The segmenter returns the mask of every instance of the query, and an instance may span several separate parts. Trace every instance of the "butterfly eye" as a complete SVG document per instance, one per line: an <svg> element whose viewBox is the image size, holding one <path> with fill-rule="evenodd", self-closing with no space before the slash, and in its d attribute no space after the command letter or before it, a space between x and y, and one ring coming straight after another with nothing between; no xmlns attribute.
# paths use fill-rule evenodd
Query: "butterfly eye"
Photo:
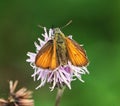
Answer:
<svg viewBox="0 0 120 106"><path fill-rule="evenodd" d="M55 32L51 33L51 38L53 39L55 34L53 33Z"/></svg>

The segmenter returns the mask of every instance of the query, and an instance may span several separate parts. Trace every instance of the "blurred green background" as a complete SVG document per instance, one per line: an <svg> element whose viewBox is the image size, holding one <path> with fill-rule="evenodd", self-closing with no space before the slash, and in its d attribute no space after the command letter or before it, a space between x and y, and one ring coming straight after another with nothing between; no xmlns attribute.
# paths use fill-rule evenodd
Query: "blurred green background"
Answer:
<svg viewBox="0 0 120 106"><path fill-rule="evenodd" d="M66 89L61 102L61 106L120 106L120 44L120 0L1 0L0 3L0 97L6 97L8 92L8 80L19 80L19 87L25 86L29 89L33 90L34 92L33 96L35 100L35 106L54 106L56 91L50 92L48 85L38 90L34 90L40 82L34 82L30 75L34 72L33 71L29 64L25 62L27 58L26 53L29 51L35 52L34 41L37 41L37 37L41 37L41 33L43 33L43 29L37 27L38 24L45 26L49 28L53 25L57 27L60 27L66 24L69 20L73 20L72 24L62 30L66 35L73 35L73 39L82 44L84 44L84 48L86 49L88 57L90 61L89 69L90 73L89 75L84 75L82 79L86 81L82 84L79 80L72 82L72 90Z"/></svg>

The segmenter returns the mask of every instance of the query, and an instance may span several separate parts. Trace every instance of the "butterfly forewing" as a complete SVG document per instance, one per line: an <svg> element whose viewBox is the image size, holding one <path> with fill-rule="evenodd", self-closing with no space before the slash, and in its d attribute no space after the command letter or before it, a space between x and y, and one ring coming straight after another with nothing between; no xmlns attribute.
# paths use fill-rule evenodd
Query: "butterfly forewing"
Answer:
<svg viewBox="0 0 120 106"><path fill-rule="evenodd" d="M53 41L51 40L50 40L41 48L36 57L35 63L37 67L45 68L49 68L50 63L52 56L53 45Z"/></svg>
<svg viewBox="0 0 120 106"><path fill-rule="evenodd" d="M66 45L69 59L73 65L78 66L83 66L87 65L88 61L87 57L86 56L85 52L81 46L77 43L71 39L67 37L65 38L66 40Z"/></svg>
<svg viewBox="0 0 120 106"><path fill-rule="evenodd" d="M56 53L56 48L55 41L51 40L50 40L41 48L36 57L35 63L37 67L49 69L49 68L53 70L54 69L58 66L57 58Z"/></svg>

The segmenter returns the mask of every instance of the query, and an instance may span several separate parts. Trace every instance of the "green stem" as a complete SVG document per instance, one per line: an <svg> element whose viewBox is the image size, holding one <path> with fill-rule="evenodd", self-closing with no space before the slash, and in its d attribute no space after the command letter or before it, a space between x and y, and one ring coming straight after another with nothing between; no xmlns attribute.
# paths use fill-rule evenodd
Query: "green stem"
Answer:
<svg viewBox="0 0 120 106"><path fill-rule="evenodd" d="M59 106L61 98L65 89L65 87L61 88L63 89L58 88L57 94L56 97L55 106Z"/></svg>

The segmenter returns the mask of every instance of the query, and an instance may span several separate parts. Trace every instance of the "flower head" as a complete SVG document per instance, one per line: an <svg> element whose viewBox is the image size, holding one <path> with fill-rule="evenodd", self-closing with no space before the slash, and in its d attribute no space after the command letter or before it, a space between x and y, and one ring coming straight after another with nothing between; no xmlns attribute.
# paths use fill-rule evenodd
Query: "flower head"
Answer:
<svg viewBox="0 0 120 106"><path fill-rule="evenodd" d="M7 100L0 98L0 106L34 106L34 101L31 99L29 99L33 96L32 95L31 96L32 92L27 90L28 89L24 88L19 89L16 93L15 90L18 83L18 81L14 81L16 82L14 84L13 81L9 81L10 90L10 94Z"/></svg>
<svg viewBox="0 0 120 106"><path fill-rule="evenodd" d="M65 45L65 48L64 45L66 44L62 45L62 43L64 43L63 39L61 38L60 37L63 36L63 38L66 38L62 35L64 33L60 32L61 36L58 35L55 39L54 34L54 30L50 29L48 34L46 28L44 28L45 33L41 35L44 37L44 40L42 40L39 38L38 37L39 44L35 43L37 42L34 43L36 48L36 53L28 52L27 54L29 57L26 61L30 63L30 65L34 70L34 72L32 76L34 79L34 81L39 80L40 80L40 85L35 89L37 89L45 85L45 83L49 83L52 84L52 87L50 87L51 91L56 87L62 88L61 87L65 86L64 85L68 86L69 89L71 89L71 81L75 80L75 77L77 77L80 81L84 82L81 77L82 73L83 74L89 73L87 69L87 64L79 66L74 64L71 62L72 58L70 59L69 60L67 55L66 57L66 53L68 53L64 51L67 50ZM40 64L41 65L46 63L44 62L48 62L50 64L52 64L55 59L56 59L56 62L55 66L56 66L55 68L51 68L54 64L49 67L45 68L41 67L36 64L36 57L37 59L39 55L43 53L42 50L48 45L46 45L48 41L52 41L55 43L58 42L58 44L57 46L54 44L55 46L55 51L53 50L55 52L51 52L55 55L55 53L58 59L57 60L56 57L55 56L51 58L51 61L50 63L49 61L50 59L47 60L47 58L48 57L48 59L50 55L45 55L48 56L44 58L42 59L44 60L39 60L42 62L39 62ZM68 36L69 42L72 40L72 36ZM59 32L58 28L55 30ZM61 50L59 46L63 47L62 48ZM59 64L60 65L56 65L58 62ZM42 53L38 53L40 52L40 49ZM85 55L84 57L86 58ZM56 42L54 42L55 40ZM62 51L63 49L63 53ZM69 47L68 48L69 50ZM84 52L85 54L85 51ZM58 60L60 61L57 61Z"/></svg>

